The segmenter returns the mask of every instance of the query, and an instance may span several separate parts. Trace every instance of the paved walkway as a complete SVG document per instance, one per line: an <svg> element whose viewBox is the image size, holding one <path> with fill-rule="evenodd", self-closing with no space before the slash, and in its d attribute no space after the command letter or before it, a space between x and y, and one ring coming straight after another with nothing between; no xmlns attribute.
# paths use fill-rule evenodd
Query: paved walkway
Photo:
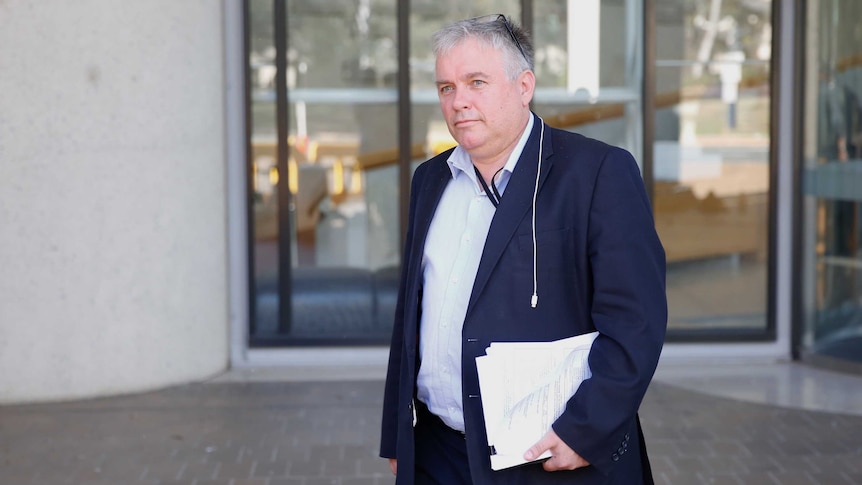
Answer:
<svg viewBox="0 0 862 485"><path fill-rule="evenodd" d="M118 484L253 485L365 485L394 483L385 461L377 457L382 380L357 381L275 382L220 382L189 385L139 395L65 403L0 407L0 481L3 485ZM656 381L648 391L641 413L657 483L670 484L862 484L862 416L771 406L718 397Z"/></svg>

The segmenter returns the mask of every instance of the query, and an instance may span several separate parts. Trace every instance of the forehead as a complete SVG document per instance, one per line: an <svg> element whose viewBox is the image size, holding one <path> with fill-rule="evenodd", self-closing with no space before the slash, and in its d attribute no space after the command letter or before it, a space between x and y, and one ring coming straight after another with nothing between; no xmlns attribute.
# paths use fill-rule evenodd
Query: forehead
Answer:
<svg viewBox="0 0 862 485"><path fill-rule="evenodd" d="M481 72L487 75L504 75L504 65L501 52L490 45L474 38L465 40L448 50L439 54L436 60L436 74L439 79L444 78L453 80L471 73Z"/></svg>

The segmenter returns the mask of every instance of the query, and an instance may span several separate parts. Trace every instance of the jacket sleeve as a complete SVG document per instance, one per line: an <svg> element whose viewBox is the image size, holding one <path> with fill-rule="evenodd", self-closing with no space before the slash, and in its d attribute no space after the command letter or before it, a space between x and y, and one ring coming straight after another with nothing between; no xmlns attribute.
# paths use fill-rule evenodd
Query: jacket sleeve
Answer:
<svg viewBox="0 0 862 485"><path fill-rule="evenodd" d="M651 207L636 162L627 151L609 146L596 171L588 217L586 249L589 264L590 318L599 335L594 342L589 358L592 377L584 382L568 403L563 415L554 423L553 429L568 445L603 473L608 474L620 458L616 453L635 431L635 416L656 368L665 336L667 321L667 306L665 290L665 254L655 229Z"/></svg>

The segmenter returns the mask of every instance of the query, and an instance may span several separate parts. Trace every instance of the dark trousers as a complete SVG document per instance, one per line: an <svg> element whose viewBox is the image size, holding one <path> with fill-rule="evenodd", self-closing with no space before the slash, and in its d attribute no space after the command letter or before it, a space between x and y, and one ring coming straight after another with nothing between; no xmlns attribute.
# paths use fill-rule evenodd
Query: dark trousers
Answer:
<svg viewBox="0 0 862 485"><path fill-rule="evenodd" d="M463 433L452 429L445 425L439 417L430 413L425 405L416 400L417 422L414 432L415 440L415 485L472 485L467 455L466 442Z"/></svg>

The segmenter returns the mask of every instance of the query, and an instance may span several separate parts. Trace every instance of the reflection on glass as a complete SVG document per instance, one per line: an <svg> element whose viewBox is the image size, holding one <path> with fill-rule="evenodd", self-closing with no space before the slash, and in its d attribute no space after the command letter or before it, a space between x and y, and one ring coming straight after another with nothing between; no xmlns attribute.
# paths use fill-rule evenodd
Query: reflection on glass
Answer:
<svg viewBox="0 0 862 485"><path fill-rule="evenodd" d="M534 100L534 109L549 125L577 132L631 150L637 160L641 161L640 78L641 2L631 0L585 0L577 2L562 0L535 2L534 21L536 60L537 90Z"/></svg>
<svg viewBox="0 0 862 485"><path fill-rule="evenodd" d="M770 1L714 0L661 0L657 1L656 134L654 145L654 204L657 229L665 247L668 263L667 286L671 331L763 332L767 324L767 257L770 165L769 160L771 12Z"/></svg>
<svg viewBox="0 0 862 485"><path fill-rule="evenodd" d="M275 55L270 1L251 2L251 29L269 34L268 43L252 43L253 98L255 125L253 140L256 204L255 230L256 290L256 323L252 340L305 343L386 342L390 333L398 275L400 230L398 225L397 60L395 0L348 2L287 2L288 167L286 173L279 173L276 166L275 79ZM278 210L289 211L292 230L290 236L292 315L278 315L278 235ZM289 207L278 207L276 193L288 189L291 195ZM261 284L267 275L273 286Z"/></svg>
<svg viewBox="0 0 862 485"><path fill-rule="evenodd" d="M804 150L805 170L803 176L805 207L804 281L808 282L804 300L805 331L802 344L804 353L823 357L862 362L862 231L862 98L862 3L849 0L822 0L806 4L806 112L804 132Z"/></svg>

